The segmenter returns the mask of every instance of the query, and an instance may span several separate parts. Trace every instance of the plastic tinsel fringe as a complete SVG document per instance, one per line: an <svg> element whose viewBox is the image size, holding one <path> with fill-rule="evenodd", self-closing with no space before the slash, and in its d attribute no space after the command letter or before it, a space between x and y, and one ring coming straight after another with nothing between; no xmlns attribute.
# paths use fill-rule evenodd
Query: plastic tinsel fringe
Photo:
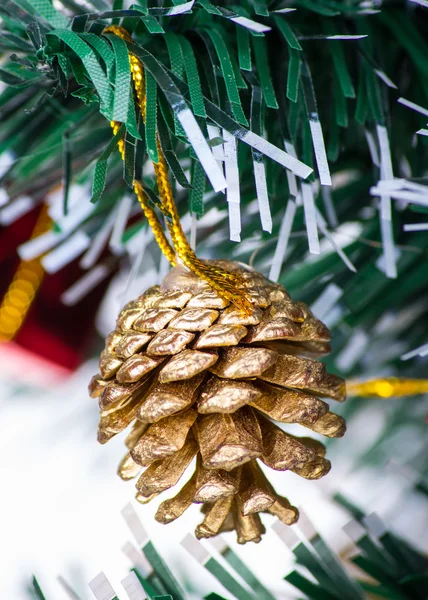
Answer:
<svg viewBox="0 0 428 600"><path fill-rule="evenodd" d="M428 21L423 1L371 2L367 1L296 0L291 8L285 1L212 2L205 0L166 3L163 7L142 1L131 6L100 0L51 2L47 0L9 0L0 5L1 96L0 179L1 223L20 216L26 195L40 201L62 180L62 199L51 199L52 232L20 247L20 255L28 261L45 253L42 263L55 270L84 252L80 263L88 272L63 299L72 304L101 282L124 254L135 260L136 248L148 244L143 217L128 192L136 175L142 180L154 208L159 204L153 173L147 168L148 158L156 160L156 129L171 173L181 214L190 213L201 255L212 252L248 262L250 258L273 279L279 279L293 296L312 305L314 312L335 330L335 351L329 360L342 374L389 375L400 366L400 376L418 375L418 358L428 355L428 341L420 323L427 315L426 245L428 182L425 178L428 101ZM134 99L129 93L130 69L127 48L141 59L147 72L147 123L137 120ZM109 127L110 118L125 123L125 160L123 166ZM124 25L134 41L114 41L102 31L111 23ZM115 260L99 262L102 250L108 244Z"/></svg>
<svg viewBox="0 0 428 600"><path fill-rule="evenodd" d="M425 600L428 580L428 558L406 542L390 532L375 513L367 516L341 496L335 499L353 514L354 519L343 528L353 542L351 562L359 568L359 576L352 578L345 562L334 553L303 512L299 526L288 527L277 521L271 526L286 548L294 555L295 568L283 578L309 600L363 600L370 597L401 600ZM131 571L121 582L127 597L131 600L184 600L186 593L162 558L149 538L132 506L128 504L122 512L140 550L128 541L124 549L133 564ZM273 600L276 599L221 536L212 541L213 554L209 545L203 545L189 534L182 541L182 550L189 552L194 561L216 578L228 593L239 600ZM88 584L96 600L119 600L118 595L102 571ZM37 580L34 576L32 582L33 596L38 600L47 600ZM69 597L80 600L70 584L60 577L59 581ZM208 600L226 600L221 596L213 592L203 597ZM222 561L215 557L220 553ZM192 588L189 580L187 587ZM227 564L227 570L222 563Z"/></svg>

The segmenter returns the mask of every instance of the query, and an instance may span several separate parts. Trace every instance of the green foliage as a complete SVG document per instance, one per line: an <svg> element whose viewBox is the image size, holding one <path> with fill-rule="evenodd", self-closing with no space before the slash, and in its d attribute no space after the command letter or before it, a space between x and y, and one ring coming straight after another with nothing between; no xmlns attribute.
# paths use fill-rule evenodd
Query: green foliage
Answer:
<svg viewBox="0 0 428 600"><path fill-rule="evenodd" d="M365 514L342 498L336 498L355 514L358 522L359 534L355 540L357 553L350 561L359 567L359 575L353 579L349 574L347 564L336 555L316 531L310 539L299 540L296 536L297 543L290 544L290 549L294 555L295 568L283 578L296 588L309 600L364 600L369 597L390 600L425 600L428 580L428 559L416 549L387 530L374 531L365 525ZM228 564L229 570L225 569L217 559L210 555L199 568L205 568L232 596L241 600L275 600L273 596L222 538L224 549L220 552ZM149 599L179 600L183 597L180 585L152 543L148 540L141 549L154 571L145 576L136 568L132 569ZM45 600L37 580L33 576L33 588L39 600ZM222 596L213 592L205 596L205 600L222 600ZM244 581L247 587L243 587L240 581ZM192 580L187 585L192 589Z"/></svg>
<svg viewBox="0 0 428 600"><path fill-rule="evenodd" d="M371 333L388 310L399 316L422 300L428 291L426 233L403 231L404 223L419 225L427 222L426 137L415 133L425 126L428 99L428 21L423 6L402 0L382 4L360 1L296 0L291 10L283 1L211 2L207 0L168 3L142 2L123 8L106 0L92 0L90 11L71 0L54 5L48 0L8 0L1 5L0 50L4 58L0 74L5 87L0 96L1 114L0 153L10 152L14 160L0 180L12 203L24 193L40 199L64 178L64 213L67 212L70 182L94 181L92 199L102 203L83 224L93 236L109 216L113 202L128 191L134 176L142 180L155 204L157 199L152 172L142 166L157 155L154 131L158 128L162 146L169 165L181 213L202 214L214 208L218 211L215 248L209 241L210 226L198 228L199 254L229 256L248 262L252 250L258 247L254 265L268 273L287 200L297 198L297 208L281 280L295 297L312 303L332 281L344 292L334 307L340 313L329 323L336 332L332 364L346 373L400 367L400 354L426 342L418 322L427 314L422 308L400 331L378 335L385 347L400 340L395 356L381 351L370 365L355 361L343 367L340 355L355 330ZM214 160L204 161L203 155L223 142L224 130L237 137L242 225L241 238L249 243L238 245L228 239L222 174ZM141 58L147 73L147 128L142 125L130 87L130 68L127 49ZM394 176L420 186L382 200L379 219L378 197L369 189L392 175L381 170L390 159ZM122 120L126 133L124 168L117 151L107 157L114 148L109 119ZM314 205L301 203L301 176L294 185L285 164L313 184ZM120 22L133 36L132 44L102 33L105 25ZM336 251L329 251L329 229L357 270L351 272ZM314 251L320 236L322 254L308 257L308 235ZM264 230L269 230L272 216L273 236L260 230L260 218L254 205L258 198ZM301 163L284 153L284 139L294 150ZM401 97L422 107L422 113L396 101ZM310 211L315 205L320 214L310 228ZM391 152L382 145L379 128L385 133ZM387 277L376 263L382 258L387 266ZM319 222L325 216L327 231Z"/></svg>

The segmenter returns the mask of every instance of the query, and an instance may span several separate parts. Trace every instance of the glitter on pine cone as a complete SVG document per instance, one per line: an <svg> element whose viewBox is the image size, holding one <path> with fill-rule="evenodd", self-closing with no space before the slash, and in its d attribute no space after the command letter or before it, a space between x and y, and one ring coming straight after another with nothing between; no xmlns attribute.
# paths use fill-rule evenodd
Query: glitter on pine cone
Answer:
<svg viewBox="0 0 428 600"><path fill-rule="evenodd" d="M345 431L345 423L319 396L341 401L345 400L345 383L341 378L327 373L323 364L313 359L329 352L330 333L325 325L314 317L304 303L292 301L285 289L239 263L224 261L211 261L227 270L240 273L245 280L253 306L251 314L244 314L221 297L204 282L181 266L173 268L160 287L154 286L124 307L100 357L100 374L93 377L89 387L91 397L98 397L101 415L98 433L98 441L103 444L133 423L125 442L129 451L120 463L118 473L124 481L137 477L137 500L144 503L175 485L196 456L196 466L193 475L175 496L161 503L155 517L162 523L169 523L181 516L192 503L202 503L203 520L194 533L200 539L214 536L221 532L236 530L239 543L258 542L265 531L259 513L268 512L289 526L298 520L298 510L274 491L258 462L278 471L289 470L306 479L317 479L329 473L331 463L324 458L325 448L320 442L308 437L297 437L282 430L274 422L299 424L317 433L330 437L341 437Z"/></svg>

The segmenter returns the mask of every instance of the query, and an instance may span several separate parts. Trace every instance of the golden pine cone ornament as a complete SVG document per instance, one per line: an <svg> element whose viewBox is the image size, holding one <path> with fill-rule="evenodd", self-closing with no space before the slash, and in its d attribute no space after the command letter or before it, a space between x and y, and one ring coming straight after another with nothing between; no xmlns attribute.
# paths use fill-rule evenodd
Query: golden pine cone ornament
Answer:
<svg viewBox="0 0 428 600"><path fill-rule="evenodd" d="M330 471L330 462L324 458L326 448L311 437L297 437L286 432L273 422L296 423L328 437L341 437L346 429L344 420L330 411L327 403L318 397L328 397L340 401L345 400L345 384L341 378L327 373L324 365L313 359L329 351L330 334L326 326L314 317L305 304L292 301L283 286L271 282L262 275L238 263L226 261L211 261L216 265L238 274L244 279L252 305L251 313L245 314L216 293L202 280L179 265L172 269L161 286L154 286L124 307L100 357L100 374L93 377L89 387L91 397L98 397L101 415L97 438L102 444L134 423L125 441L128 452L119 465L119 476L126 480L137 477L137 500L145 502L174 486L195 458L196 466L193 474L176 495L160 504L155 518L162 523L169 523L181 516L192 503L201 503L204 517L194 533L199 538L212 537L223 531L236 530L239 543L258 542L265 530L258 513L267 512L289 525L297 521L298 511L286 499L276 494L259 463L278 471L289 470L307 479L318 479Z"/></svg>

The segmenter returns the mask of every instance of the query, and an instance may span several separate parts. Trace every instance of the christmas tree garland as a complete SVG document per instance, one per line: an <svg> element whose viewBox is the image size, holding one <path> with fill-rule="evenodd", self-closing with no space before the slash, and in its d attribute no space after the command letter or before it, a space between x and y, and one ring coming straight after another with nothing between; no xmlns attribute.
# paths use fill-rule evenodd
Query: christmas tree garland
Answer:
<svg viewBox="0 0 428 600"><path fill-rule="evenodd" d="M351 600L363 600L373 595L380 599L423 600L426 596L428 565L427 557L409 543L390 532L376 514L367 515L343 498L336 498L353 512L353 519L343 528L352 541L352 556L349 560L360 569L360 576L354 578L349 575L347 560L338 557L315 528L306 515L299 531L291 530L277 522L272 528L295 560L295 568L283 578L310 600L335 600L345 597ZM122 512L139 548L128 542L123 549L133 565L131 571L121 582L127 597L132 599L167 600L183 600L192 590L192 582L188 580L185 592L145 531L133 507L129 504ZM196 562L219 582L228 593L240 600L273 600L275 597L227 542L225 538L218 539L211 546L203 546L189 534L182 541L182 550L187 551ZM105 574L101 573L88 583L96 600L119 599ZM37 579L33 576L32 589L37 600L48 600L42 590ZM77 600L78 596L70 584L60 576L59 580L67 595ZM225 600L219 594L212 592L203 597L207 600Z"/></svg>
<svg viewBox="0 0 428 600"><path fill-rule="evenodd" d="M391 292L397 310L422 297L428 284L424 276L426 188L423 178L426 158L425 119L427 113L426 20L424 7L416 2L393 2L380 7L366 2L297 1L293 6L280 2L241 3L179 2L167 7L138 4L125 9L99 0L92 7L68 1L53 7L49 1L10 0L2 4L1 51L4 57L0 77L6 86L1 95L2 202L18 217L25 209L20 201L28 193L39 202L63 178L63 208L55 212L56 233L47 250L81 229L95 241L126 191L120 176L131 189L136 175L143 181L152 212L161 204L154 178L141 168L147 159L158 160L157 134L171 174L180 213L190 209L193 219L215 206L217 210L229 209L229 239L250 239L258 225L252 202L256 197L262 228L279 236L275 251L266 232L259 237L257 263L270 266L270 277L277 280L287 248L290 262L299 265L281 276L288 289L312 303L322 277L335 275L335 283L320 300L321 312L333 308L332 325L341 324L344 335L336 347L345 348L349 329L370 330L387 307L385 300ZM130 91L131 69L129 50L142 61L147 72L147 123L138 120L137 106ZM93 207L69 206L71 181L84 185L93 177ZM423 352L426 347L416 320L402 332L409 359ZM132 37L132 43L102 34L110 23L120 21ZM122 245L126 250L145 225L142 219L123 231ZM336 250L303 263L307 249L318 254L323 236ZM348 241L333 234L339 223L358 223ZM224 234L222 252L248 259L248 250L235 249ZM111 139L107 119L125 123L121 134ZM20 253L31 259L41 254L37 246L29 244ZM124 134L124 166L113 151ZM132 216L133 207L120 202L120 209ZM90 273L97 265L89 259L85 263ZM398 290L391 279L398 274L401 284ZM352 371L344 357L338 364ZM331 193L329 185L332 177L337 179ZM221 192L227 182L226 203ZM217 160L225 161L224 175ZM220 212L219 229L224 231Z"/></svg>

